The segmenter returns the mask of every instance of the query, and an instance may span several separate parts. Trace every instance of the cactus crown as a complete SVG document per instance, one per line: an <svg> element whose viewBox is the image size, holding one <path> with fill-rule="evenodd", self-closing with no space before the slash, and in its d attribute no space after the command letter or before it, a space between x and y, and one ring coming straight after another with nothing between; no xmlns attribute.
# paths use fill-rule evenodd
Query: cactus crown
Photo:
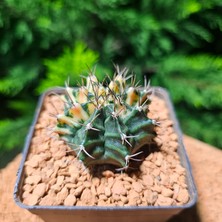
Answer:
<svg viewBox="0 0 222 222"><path fill-rule="evenodd" d="M66 93L63 98L65 104L64 113L56 115L57 121L57 126L53 129L59 136L63 140L74 150L78 158L87 166L106 164L111 164L117 166L119 170L124 170L128 168L130 161L134 161L138 160L137 156L143 151L139 150L145 145L150 144L155 134L154 127L157 123L156 121L148 118L147 114L150 101L150 96L152 93L149 83L145 83L143 89L135 86L134 76L127 76L128 71L125 67L122 71L116 66L116 72L113 78L106 86L98 81L94 74L90 73L86 79L86 84L76 88L72 88L66 85ZM132 82L129 84L126 82Z"/></svg>

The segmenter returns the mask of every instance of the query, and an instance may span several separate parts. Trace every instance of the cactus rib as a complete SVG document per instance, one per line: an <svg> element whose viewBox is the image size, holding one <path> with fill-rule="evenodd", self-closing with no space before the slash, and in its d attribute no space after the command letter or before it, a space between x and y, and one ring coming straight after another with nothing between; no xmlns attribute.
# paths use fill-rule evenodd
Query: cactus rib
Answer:
<svg viewBox="0 0 222 222"><path fill-rule="evenodd" d="M155 136L154 127L159 125L158 121L148 118L148 106L150 102L150 96L153 92L149 82L145 81L144 88L140 88L131 84L127 84L128 80L134 78L131 76L127 76L128 72L126 68L122 70L117 66L116 73L107 86L105 86L97 80L96 76L92 73L87 77L85 86L76 88L72 88L66 85L66 93L63 97L65 104L64 113L56 115L57 121L57 126L53 129L59 136L63 140L74 150L77 156L86 166L90 166L104 164L111 164L116 166L120 169L124 170L128 168L131 161L141 161L135 157L141 153L140 149L145 145L150 144Z"/></svg>

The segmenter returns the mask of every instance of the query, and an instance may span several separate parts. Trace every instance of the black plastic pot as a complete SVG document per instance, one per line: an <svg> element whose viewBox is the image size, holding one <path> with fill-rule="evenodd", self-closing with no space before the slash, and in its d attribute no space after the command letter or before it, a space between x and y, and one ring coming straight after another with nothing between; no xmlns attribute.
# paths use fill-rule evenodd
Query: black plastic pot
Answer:
<svg viewBox="0 0 222 222"><path fill-rule="evenodd" d="M171 102L167 91L158 87L154 88L155 95L161 98L165 101L170 113L170 117L174 123L174 129L179 139L178 140L179 144L178 153L180 157L181 164L186 170L186 180L190 197L189 202L181 206L163 206L123 207L107 207L91 206L93 207L85 206L73 206L69 207L65 206L38 206L40 205L30 206L23 204L21 200L22 188L25 176L24 171L24 164L28 156L30 145L34 132L34 127L37 122L40 113L42 109L42 105L45 97L53 92L60 93L64 92L64 89L54 89L43 94L39 101L36 111L33 123L27 136L22 159L19 169L14 191L14 200L18 206L40 216L43 219L48 222L54 222L58 221L71 222L71 221L82 222L90 221L92 222L101 221L112 222L117 220L119 221L138 222L147 221L156 222L165 221L174 215L179 213L183 210L191 207L196 203L197 197L197 191L193 179L190 164L183 144L181 131Z"/></svg>

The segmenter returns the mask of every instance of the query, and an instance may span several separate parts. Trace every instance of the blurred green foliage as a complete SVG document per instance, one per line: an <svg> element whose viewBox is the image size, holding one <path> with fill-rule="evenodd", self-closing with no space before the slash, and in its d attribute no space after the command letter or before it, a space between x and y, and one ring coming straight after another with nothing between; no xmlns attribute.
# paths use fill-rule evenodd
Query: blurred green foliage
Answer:
<svg viewBox="0 0 222 222"><path fill-rule="evenodd" d="M97 63L100 76L104 75L112 69L113 63L128 67L136 73L138 79L143 79L144 75L151 79L151 84L165 87L170 91L184 132L216 146L222 148L222 142L220 138L222 134L222 43L222 0L142 0L138 1L132 0L98 0L94 1L88 0L83 1L63 0L37 0L33 1L25 0L1 0L0 5L0 96L1 102L0 117L0 150L5 151L17 147L21 147L31 120L39 92L54 85L63 85L69 76L72 81L78 80L78 76Z"/></svg>
<svg viewBox="0 0 222 222"><path fill-rule="evenodd" d="M81 79L80 74L82 74L82 75L91 69L95 64L98 60L98 53L95 52L87 48L85 44L81 42L78 42L72 50L68 48L65 49L61 56L55 59L51 60L48 59L44 61L44 63L47 69L47 75L45 79L41 80L40 85L39 83L38 91L41 92L48 89L49 88L59 86L63 86L65 80L69 80L69 84L72 85L76 84Z"/></svg>

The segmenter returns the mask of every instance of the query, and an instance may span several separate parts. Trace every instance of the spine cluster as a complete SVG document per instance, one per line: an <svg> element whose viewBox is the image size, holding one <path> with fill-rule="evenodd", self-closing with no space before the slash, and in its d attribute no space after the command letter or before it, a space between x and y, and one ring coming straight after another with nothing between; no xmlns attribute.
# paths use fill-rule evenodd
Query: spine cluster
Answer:
<svg viewBox="0 0 222 222"><path fill-rule="evenodd" d="M119 170L124 170L128 168L131 160L138 160L136 156L142 152L140 147L152 143L152 140L155 135L154 126L158 124L155 120L149 119L147 115L152 90L146 82L143 88L137 87L133 76L127 76L128 71L126 68L121 70L117 67L113 78L108 84L100 83L94 74L90 73L86 79L85 84L77 88L72 88L66 85L66 93L63 99L65 104L64 113L57 115L57 126L53 129L59 136L63 140L74 150L78 158L87 166L106 164L111 164L117 166Z"/></svg>

